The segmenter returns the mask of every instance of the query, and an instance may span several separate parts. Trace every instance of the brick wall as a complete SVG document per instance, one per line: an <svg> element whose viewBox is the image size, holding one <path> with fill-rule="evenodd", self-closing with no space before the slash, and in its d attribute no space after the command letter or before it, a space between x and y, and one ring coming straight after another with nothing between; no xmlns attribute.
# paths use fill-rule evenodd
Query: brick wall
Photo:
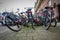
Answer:
<svg viewBox="0 0 60 40"><path fill-rule="evenodd" d="M48 6L48 4L49 0L44 0L41 4L37 11L37 13L46 6Z"/></svg>

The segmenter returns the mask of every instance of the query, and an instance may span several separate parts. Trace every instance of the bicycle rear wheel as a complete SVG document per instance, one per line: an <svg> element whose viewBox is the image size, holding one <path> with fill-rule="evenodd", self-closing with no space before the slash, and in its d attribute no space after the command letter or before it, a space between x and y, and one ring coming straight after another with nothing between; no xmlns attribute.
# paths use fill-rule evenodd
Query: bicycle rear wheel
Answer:
<svg viewBox="0 0 60 40"><path fill-rule="evenodd" d="M52 27L56 27L57 23L56 19L55 18L51 20L51 25Z"/></svg>
<svg viewBox="0 0 60 40"><path fill-rule="evenodd" d="M21 30L21 25L17 22L12 19L13 18L7 17L5 19L5 23L7 27L11 30L15 32L17 32Z"/></svg>

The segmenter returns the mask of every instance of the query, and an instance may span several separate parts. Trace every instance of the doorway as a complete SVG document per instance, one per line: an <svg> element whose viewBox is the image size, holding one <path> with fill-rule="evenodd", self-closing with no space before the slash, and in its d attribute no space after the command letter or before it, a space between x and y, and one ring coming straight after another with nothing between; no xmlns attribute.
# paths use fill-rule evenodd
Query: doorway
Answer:
<svg viewBox="0 0 60 40"><path fill-rule="evenodd" d="M58 19L60 23L60 4L58 4L58 8L59 18Z"/></svg>

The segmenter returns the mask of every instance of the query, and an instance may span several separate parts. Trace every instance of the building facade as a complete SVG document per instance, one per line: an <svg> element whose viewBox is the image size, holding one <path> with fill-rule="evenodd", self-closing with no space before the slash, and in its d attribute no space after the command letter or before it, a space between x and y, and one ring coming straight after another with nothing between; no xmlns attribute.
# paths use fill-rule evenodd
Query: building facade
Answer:
<svg viewBox="0 0 60 40"><path fill-rule="evenodd" d="M60 16L60 0L37 0L37 2L35 3L35 12L37 14L40 12L40 10L42 10L44 7L46 7L46 6L51 6L52 7L54 6L54 3L56 3L56 5L57 5L58 9L57 8L55 9L57 11L58 10L58 12L55 13L59 13L59 16ZM60 18L60 17L59 18Z"/></svg>

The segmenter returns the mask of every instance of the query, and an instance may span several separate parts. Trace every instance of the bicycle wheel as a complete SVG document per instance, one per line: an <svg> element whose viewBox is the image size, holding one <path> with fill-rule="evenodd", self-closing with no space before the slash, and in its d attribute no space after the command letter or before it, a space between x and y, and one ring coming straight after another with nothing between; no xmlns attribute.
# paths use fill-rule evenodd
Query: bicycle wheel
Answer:
<svg viewBox="0 0 60 40"><path fill-rule="evenodd" d="M21 25L19 25L17 21L16 23L12 18L8 17L5 18L5 23L7 27L11 30L15 32L17 32L21 30Z"/></svg>
<svg viewBox="0 0 60 40"><path fill-rule="evenodd" d="M49 29L51 25L52 16L51 12L49 15L49 13L45 15L43 19L43 26L45 30L48 30Z"/></svg>
<svg viewBox="0 0 60 40"><path fill-rule="evenodd" d="M56 19L55 18L51 20L51 25L52 27L56 27L57 23Z"/></svg>

